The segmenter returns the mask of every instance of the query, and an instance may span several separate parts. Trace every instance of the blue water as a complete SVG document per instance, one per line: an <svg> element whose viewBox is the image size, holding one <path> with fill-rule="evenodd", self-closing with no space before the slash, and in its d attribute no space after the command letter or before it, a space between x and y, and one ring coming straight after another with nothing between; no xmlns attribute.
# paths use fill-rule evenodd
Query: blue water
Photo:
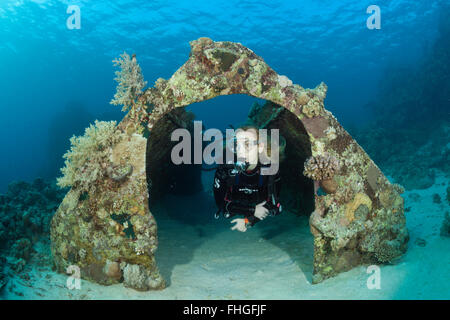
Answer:
<svg viewBox="0 0 450 320"><path fill-rule="evenodd" d="M441 1L410 0L378 1L381 11L381 30L369 30L366 26L367 8L373 1L210 1L161 1L119 0L115 1L1 0L0 5L0 143L2 150L0 161L0 192L4 192L10 180L31 180L37 176L54 178L63 164L61 157L69 146L69 136L83 134L85 127L95 119L107 120L123 118L120 108L108 104L115 91L113 59L123 52L136 53L146 80L151 87L158 77L168 78L187 60L190 49L189 41L205 36L217 41L230 41L242 43L264 59L273 69L305 87L314 87L323 80L329 87L326 106L343 124L357 125L370 119L371 115L363 106L375 97L382 72L391 65L413 66L435 40ZM214 104L214 108L198 108L196 115L210 126L227 126L232 118L244 116L249 107L247 97L234 96L208 102ZM81 29L69 30L65 23L69 16L66 12L68 4L79 5L81 12ZM226 117L218 111L221 106L227 106Z"/></svg>
<svg viewBox="0 0 450 320"><path fill-rule="evenodd" d="M0 0L0 299L94 299L98 298L229 299L288 299L323 298L348 299L448 299L450 292L449 252L450 169L450 0L384 0L375 1L326 0L174 1L126 0ZM114 59L124 52L135 53L149 87L160 77L167 79L189 58L189 42L206 36L215 41L238 42L252 50L279 74L306 88L313 88L323 81L329 86L324 106L332 112L382 170L389 180L402 185L406 221L410 239L407 251L398 263L383 265L383 290L366 290L366 270L361 266L315 286L311 284L313 265L313 239L306 214L299 217L289 211L289 194L283 198L286 213L243 234L230 230L230 222L211 217L217 209L212 190L213 171L203 172L197 182L203 189L197 190L187 174L173 174L181 187L171 182L168 195L150 209L158 223L158 249L156 257L161 273L170 285L164 291L141 294L119 286L105 287L85 281L80 292L71 292L64 287L66 276L52 270L49 237L50 220L66 194L53 183L64 164L63 154L70 148L70 137L81 134L95 120L121 120L126 113L109 103L116 92ZM265 101L244 95L229 95L187 106L207 128L223 129L244 122L253 103ZM366 22L371 14L365 11L372 4L378 5L381 13L381 29L368 29ZM68 8L72 4L80 9L80 29L67 28Z"/></svg>

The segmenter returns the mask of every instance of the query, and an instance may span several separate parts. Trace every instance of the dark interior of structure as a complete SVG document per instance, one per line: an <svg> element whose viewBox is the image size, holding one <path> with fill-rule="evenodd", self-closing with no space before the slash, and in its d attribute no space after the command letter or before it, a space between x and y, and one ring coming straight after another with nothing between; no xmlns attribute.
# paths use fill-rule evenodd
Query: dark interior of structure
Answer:
<svg viewBox="0 0 450 320"><path fill-rule="evenodd" d="M304 161L311 156L311 148L308 135L301 121L293 114L282 106L266 101L263 105L254 103L248 115L247 123L255 125L259 128L279 129L280 136L285 142L284 153L280 158L280 173L282 181L281 200L284 210L297 215L304 215L309 216L314 209L314 187L312 181L302 174ZM188 164L174 165L171 160L171 149L179 142L172 142L170 137L173 130L183 127L193 133L193 122L195 115L184 108L177 108L167 114L155 124L148 138L146 154L146 167L149 190L149 206L151 211L154 206L168 194L177 195L192 195L202 191L202 165L196 164ZM211 178L211 186L213 182Z"/></svg>

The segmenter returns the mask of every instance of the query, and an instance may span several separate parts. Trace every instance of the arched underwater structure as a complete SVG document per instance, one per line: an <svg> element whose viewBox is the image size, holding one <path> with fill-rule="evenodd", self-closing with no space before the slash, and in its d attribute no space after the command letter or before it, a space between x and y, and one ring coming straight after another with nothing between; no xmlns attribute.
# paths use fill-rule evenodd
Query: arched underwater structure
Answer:
<svg viewBox="0 0 450 320"><path fill-rule="evenodd" d="M311 170L327 171L327 165L333 166L333 176L322 179L333 186L326 195L315 195L315 208L310 217L310 225L314 240L313 284L359 265L388 262L402 255L406 250L409 237L405 224L404 207L401 186L389 182L377 166L324 106L327 87L323 82L314 89L306 89L279 75L252 51L239 43L227 42L215 42L208 38L200 38L190 42L191 50L188 60L167 80L160 78L138 98L137 102L118 125L111 138L94 152L102 153L100 169L95 172L97 178L85 188L80 185L72 186L52 219L51 230L51 247L55 266L59 272L65 272L69 265L79 266L82 278L105 284L123 282L125 286L143 290L164 288L165 282L159 273L154 256L158 243L156 222L148 206L148 186L146 176L146 145L155 123L171 110L222 95L245 94L270 101L287 109L299 118L306 131L312 157ZM89 161L96 161L95 153Z"/></svg>
<svg viewBox="0 0 450 320"><path fill-rule="evenodd" d="M304 176L302 170L303 163L311 156L311 147L306 130L299 118L285 108L267 100L260 104L256 102L250 103L251 107L246 119L242 119L241 124L248 124L269 130L274 129L279 130L281 149L279 164L279 168L283 186L280 199L283 205L284 211L293 212L297 215L309 216L314 209L314 184L312 180ZM181 128L186 129L190 132L191 140L191 156L194 152L194 110L188 111L183 107L174 109L168 112L159 120L154 125L147 141L146 160L146 170L147 180L151 186L149 193L149 209L153 212L152 205L157 205L160 199L166 194L191 195L201 191L209 190L213 199L212 189L205 185L206 181L202 182L201 165L192 163L188 164L174 165L171 160L172 148L180 142L171 140L171 135L174 130ZM204 142L201 150L203 150L209 142ZM194 107L198 107L205 102L200 102ZM213 177L211 176L209 185L212 185ZM202 123L202 130L208 129ZM213 113L216 109L209 109ZM209 170L215 168L210 166ZM220 96L224 98L230 96ZM246 109L244 104L242 109ZM212 107L203 105L203 107Z"/></svg>

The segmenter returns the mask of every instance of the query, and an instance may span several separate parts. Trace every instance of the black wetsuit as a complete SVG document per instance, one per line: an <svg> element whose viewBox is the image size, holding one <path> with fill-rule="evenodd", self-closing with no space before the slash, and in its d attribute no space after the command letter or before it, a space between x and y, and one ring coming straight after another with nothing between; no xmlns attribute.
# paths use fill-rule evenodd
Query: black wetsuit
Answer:
<svg viewBox="0 0 450 320"><path fill-rule="evenodd" d="M234 215L240 214L245 216L248 220L251 227L261 219L254 216L255 208L256 205L266 200L264 207L268 209L270 215L276 215L280 213L282 208L279 202L280 186L280 181L279 170L274 176L264 175L260 175L261 164L259 164L251 171L247 171L234 174L232 165L223 164L219 166L215 173L213 189L215 200L220 212L224 212L224 216L228 218Z"/></svg>

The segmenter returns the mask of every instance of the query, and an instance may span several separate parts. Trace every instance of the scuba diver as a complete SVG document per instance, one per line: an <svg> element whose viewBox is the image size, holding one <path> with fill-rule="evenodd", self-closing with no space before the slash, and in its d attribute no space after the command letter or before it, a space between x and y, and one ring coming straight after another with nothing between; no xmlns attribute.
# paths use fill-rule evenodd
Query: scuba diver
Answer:
<svg viewBox="0 0 450 320"><path fill-rule="evenodd" d="M259 160L259 156L266 146L259 139L258 128L251 126L241 126L235 135L234 150L238 160L234 163L220 164L215 173L213 187L216 204L218 208L215 218L218 219L221 212L226 219L238 215L243 215L243 218L235 218L230 222L236 224L230 229L245 232L247 228L264 219L269 215L275 216L281 213L282 207L279 201L280 187L280 180L279 169L274 175L261 175L261 169L264 165Z"/></svg>

